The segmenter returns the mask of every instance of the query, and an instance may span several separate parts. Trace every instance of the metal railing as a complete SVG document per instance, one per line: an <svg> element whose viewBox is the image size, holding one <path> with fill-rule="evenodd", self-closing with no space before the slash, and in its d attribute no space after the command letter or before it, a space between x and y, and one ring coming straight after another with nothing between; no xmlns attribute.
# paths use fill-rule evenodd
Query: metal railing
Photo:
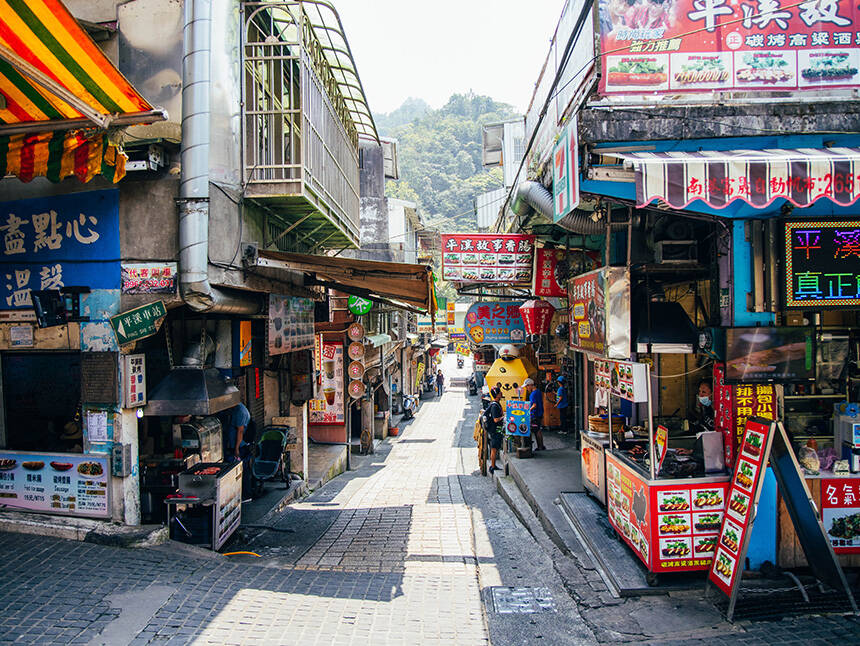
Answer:
<svg viewBox="0 0 860 646"><path fill-rule="evenodd" d="M272 197L301 196L357 238L359 218L359 181L357 131L343 96L309 20L299 2L255 2L244 4L243 65L243 177L249 193Z"/></svg>

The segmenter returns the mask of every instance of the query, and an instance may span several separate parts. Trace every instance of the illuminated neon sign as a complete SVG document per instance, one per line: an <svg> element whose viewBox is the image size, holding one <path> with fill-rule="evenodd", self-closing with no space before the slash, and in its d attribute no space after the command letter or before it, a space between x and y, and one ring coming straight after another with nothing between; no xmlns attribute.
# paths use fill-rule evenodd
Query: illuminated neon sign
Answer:
<svg viewBox="0 0 860 646"><path fill-rule="evenodd" d="M785 285L784 292L785 308L815 309L845 307L860 307L860 221L829 220L825 221L800 221L786 221L784 234L785 270Z"/></svg>

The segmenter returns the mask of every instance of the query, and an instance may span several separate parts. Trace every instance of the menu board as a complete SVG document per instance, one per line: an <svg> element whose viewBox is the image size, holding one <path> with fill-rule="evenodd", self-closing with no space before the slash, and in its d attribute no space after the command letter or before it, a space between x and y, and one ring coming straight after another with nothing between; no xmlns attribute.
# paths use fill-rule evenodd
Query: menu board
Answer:
<svg viewBox="0 0 860 646"><path fill-rule="evenodd" d="M529 409L531 405L529 401L511 400L506 400L505 423L505 432L507 435L529 437L531 432L530 427L530 420Z"/></svg>
<svg viewBox="0 0 860 646"><path fill-rule="evenodd" d="M773 425L767 420L757 418L746 421L743 439L739 446L737 461L728 493L728 501L727 511L720 529L715 558L709 573L709 580L730 597L735 586L739 581L744 562L746 544L754 516L754 509L758 500L766 466L765 456L768 456Z"/></svg>
<svg viewBox="0 0 860 646"><path fill-rule="evenodd" d="M270 356L314 348L314 300L300 297L291 297L274 294L269 294L268 336L268 352Z"/></svg>
<svg viewBox="0 0 860 646"><path fill-rule="evenodd" d="M465 325L469 336L473 342L479 345L521 343L525 341L525 328L520 309L522 301L479 302L471 305L465 316Z"/></svg>
<svg viewBox="0 0 860 646"><path fill-rule="evenodd" d="M802 90L857 86L860 81L860 50L853 36L860 19L856 3L832 1L790 3L784 0L763 0L756 3L725 0L685 0L661 3L644 0L632 0L628 2L600 2L599 7L600 43L603 71L598 90L604 94L682 93L737 90L744 91Z"/></svg>
<svg viewBox="0 0 860 646"><path fill-rule="evenodd" d="M860 221L833 220L819 221L799 220L786 222L784 234L785 278L783 295L786 308L816 309L860 306ZM853 178L831 178L828 174L828 181L853 184Z"/></svg>
<svg viewBox="0 0 860 646"><path fill-rule="evenodd" d="M344 391L343 382L344 369L343 364L343 344L339 342L327 342L322 342L320 354L321 359L320 364L321 368L320 379L315 382L315 398L309 402L310 410L309 425L344 425L345 421Z"/></svg>
<svg viewBox="0 0 860 646"><path fill-rule="evenodd" d="M600 269L574 277L570 280L568 297L570 309L570 326L569 330L571 347L578 350L603 355L605 351L606 337L604 273Z"/></svg>
<svg viewBox="0 0 860 646"><path fill-rule="evenodd" d="M734 386L734 435L732 439L733 454L737 455L744 437L747 421L751 416L770 420L774 418L775 407L776 403L774 386L770 384L741 384Z"/></svg>
<svg viewBox="0 0 860 646"><path fill-rule="evenodd" d="M218 550L232 534L239 525L241 520L243 466L242 462L237 462L232 469L221 477L218 483L218 494L217 507L215 511L216 517L216 528L213 549Z"/></svg>
<svg viewBox="0 0 860 646"><path fill-rule="evenodd" d="M531 235L509 234L442 234L442 280L458 282L506 283L531 283L535 236Z"/></svg>
<svg viewBox="0 0 860 646"><path fill-rule="evenodd" d="M597 389L604 390L615 396L634 402L647 402L647 372L646 365L641 363L607 360L594 360L595 385Z"/></svg>
<svg viewBox="0 0 860 646"><path fill-rule="evenodd" d="M108 485L108 457L77 454L58 454L0 451L0 505L48 513L92 517L110 517Z"/></svg>
<svg viewBox="0 0 860 646"><path fill-rule="evenodd" d="M860 554L860 479L854 478L836 478L821 480L821 513L822 523L835 553L840 554Z"/></svg>
<svg viewBox="0 0 860 646"><path fill-rule="evenodd" d="M673 483L662 486L650 484L644 478L612 456L607 455L607 499L610 521L626 542L653 572L673 572L705 570L709 568L716 548L725 508L727 483L692 481L688 483Z"/></svg>

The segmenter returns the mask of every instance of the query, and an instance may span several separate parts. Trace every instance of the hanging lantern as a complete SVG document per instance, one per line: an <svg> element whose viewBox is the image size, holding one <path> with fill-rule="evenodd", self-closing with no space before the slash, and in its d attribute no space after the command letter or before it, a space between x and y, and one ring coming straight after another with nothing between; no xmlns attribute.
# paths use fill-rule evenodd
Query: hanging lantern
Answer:
<svg viewBox="0 0 860 646"><path fill-rule="evenodd" d="M549 333L550 329L550 325L555 309L548 301L534 299L525 302L519 308L524 324L526 334L531 335L544 335Z"/></svg>

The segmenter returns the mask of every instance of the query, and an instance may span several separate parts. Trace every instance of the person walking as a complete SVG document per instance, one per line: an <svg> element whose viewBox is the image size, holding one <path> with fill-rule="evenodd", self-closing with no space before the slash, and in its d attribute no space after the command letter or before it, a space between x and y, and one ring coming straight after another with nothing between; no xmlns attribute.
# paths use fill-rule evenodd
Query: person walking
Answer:
<svg viewBox="0 0 860 646"><path fill-rule="evenodd" d="M504 413L501 405L502 393L500 388L494 387L490 392L492 400L485 414L486 423L485 428L490 449L490 464L489 471L491 474L498 468L496 464L498 453L502 446L503 438L500 428L504 418Z"/></svg>
<svg viewBox="0 0 860 646"><path fill-rule="evenodd" d="M542 451L546 448L544 444L542 432L542 422L544 413L543 400L543 393L537 388L535 383L530 377L523 382L530 405L529 409L532 440L537 442L537 451Z"/></svg>
<svg viewBox="0 0 860 646"><path fill-rule="evenodd" d="M444 376L440 368L437 372L436 378L436 382L437 396L441 397L443 393L444 380Z"/></svg>
<svg viewBox="0 0 860 646"><path fill-rule="evenodd" d="M569 410L568 391L566 385L566 378L561 374L557 379L558 387L556 394L556 406L560 414L560 432L567 433L569 429Z"/></svg>

